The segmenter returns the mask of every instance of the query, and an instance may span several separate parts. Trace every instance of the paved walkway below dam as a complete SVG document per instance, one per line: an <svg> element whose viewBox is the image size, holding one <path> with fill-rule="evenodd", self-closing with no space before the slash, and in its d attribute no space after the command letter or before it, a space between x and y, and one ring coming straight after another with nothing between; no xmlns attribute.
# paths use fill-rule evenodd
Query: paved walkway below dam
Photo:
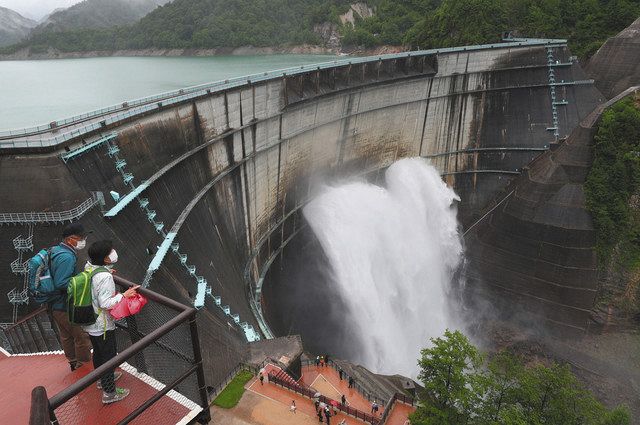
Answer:
<svg viewBox="0 0 640 425"><path fill-rule="evenodd" d="M212 424L237 425L302 425L319 423L312 400L267 381L262 386L257 378L254 378L245 385L246 391L237 406L231 409L224 409L212 406ZM347 380L340 380L337 372L331 367L304 366L302 370L303 374L298 382L303 385L311 387L326 396L339 401L340 397L344 394L350 406L367 413L371 413L371 403L353 388L348 388ZM409 414L416 408L396 401L385 425L405 425ZM332 417L330 424L337 425L344 419L347 425L361 425L367 423L341 413ZM295 400L297 408L296 413L290 412L291 400ZM377 401L381 405L378 414L382 415L385 401Z"/></svg>

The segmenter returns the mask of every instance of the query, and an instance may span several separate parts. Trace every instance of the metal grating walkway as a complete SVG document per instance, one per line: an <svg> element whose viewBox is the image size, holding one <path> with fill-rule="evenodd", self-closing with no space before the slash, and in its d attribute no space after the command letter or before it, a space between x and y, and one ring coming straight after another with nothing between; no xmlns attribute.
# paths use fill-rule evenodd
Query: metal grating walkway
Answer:
<svg viewBox="0 0 640 425"><path fill-rule="evenodd" d="M56 212L38 212L16 213L0 213L0 225L8 224L17 225L48 224L64 223L68 221L71 222L81 217L85 214L92 208L99 203L99 198L97 194L93 194L92 197L83 202L79 205L71 210Z"/></svg>

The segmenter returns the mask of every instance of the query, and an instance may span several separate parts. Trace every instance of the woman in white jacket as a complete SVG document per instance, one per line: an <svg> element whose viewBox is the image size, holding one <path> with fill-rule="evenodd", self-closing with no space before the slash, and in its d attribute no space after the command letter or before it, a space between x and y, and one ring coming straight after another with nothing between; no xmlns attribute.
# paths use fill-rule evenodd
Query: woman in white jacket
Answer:
<svg viewBox="0 0 640 425"><path fill-rule="evenodd" d="M136 293L136 288L131 288L122 293L116 292L115 283L110 268L119 259L111 241L103 240L93 243L89 248L88 253L90 260L85 266L85 270L93 270L97 268L105 268L93 275L91 284L92 292L92 300L94 311L98 316L94 324L83 326L84 330L89 334L93 348L93 363L95 369L117 355L117 350L115 332L115 321L108 311L120 302L123 297L133 297ZM102 403L107 404L121 400L129 394L129 390L115 387L115 382L123 373L111 370L100 377L99 387L103 388Z"/></svg>

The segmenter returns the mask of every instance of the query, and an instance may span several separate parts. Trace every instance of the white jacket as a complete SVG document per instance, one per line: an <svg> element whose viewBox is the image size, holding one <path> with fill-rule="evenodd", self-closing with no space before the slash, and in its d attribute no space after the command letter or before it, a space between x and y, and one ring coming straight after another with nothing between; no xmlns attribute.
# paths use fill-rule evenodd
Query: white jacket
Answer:
<svg viewBox="0 0 640 425"><path fill-rule="evenodd" d="M83 328L89 335L96 336L100 336L109 330L115 330L115 321L108 311L120 302L124 295L116 291L114 279L110 272L99 272L94 274L91 282L92 296L92 302L94 311L98 316L95 324L83 326ZM101 266L95 266L88 262L85 266L85 270L92 270Z"/></svg>

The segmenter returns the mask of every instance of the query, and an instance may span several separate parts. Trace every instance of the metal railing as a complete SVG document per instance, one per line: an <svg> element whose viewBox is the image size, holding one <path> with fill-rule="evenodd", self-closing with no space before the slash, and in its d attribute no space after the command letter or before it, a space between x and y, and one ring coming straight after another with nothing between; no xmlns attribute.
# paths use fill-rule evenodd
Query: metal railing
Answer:
<svg viewBox="0 0 640 425"><path fill-rule="evenodd" d="M268 357L257 366L242 362L237 364L231 372L215 387L207 387L208 396L210 401L214 400L234 378L240 371L245 370L250 372L254 375L258 375L259 371L264 368L266 364L270 363L278 367L294 379L299 379L299 376L288 368L283 366L277 361Z"/></svg>
<svg viewBox="0 0 640 425"><path fill-rule="evenodd" d="M61 350L56 328L53 324L52 318L44 306L32 312L17 322L9 326L2 330L9 344L12 354L28 354L40 352L54 351Z"/></svg>
<svg viewBox="0 0 640 425"><path fill-rule="evenodd" d="M385 397L371 393L358 383L354 377L354 381L352 387L357 391L365 398L370 402L377 401L381 401L385 400ZM330 367L337 371L339 373L341 369L343 373L348 379L349 376L351 376L338 365L330 359L326 364ZM301 361L302 367L307 366L315 366L315 360L302 359Z"/></svg>
<svg viewBox="0 0 640 425"><path fill-rule="evenodd" d="M210 404L242 370L248 370L255 374L254 369L243 363L239 363L241 364L236 365L234 369L217 385L214 387L207 387L207 393Z"/></svg>
<svg viewBox="0 0 640 425"><path fill-rule="evenodd" d="M396 402L402 402L409 405L414 406L414 399L404 394L399 393L395 393L389 401L385 407L385 409L380 419L380 425L384 425L387 421L391 413L393 406Z"/></svg>
<svg viewBox="0 0 640 425"><path fill-rule="evenodd" d="M117 330L120 336L119 343L127 336L131 344L113 358L52 397L45 400L48 413L48 420L53 424L73 423L78 407L78 399L90 395L81 393L100 379L100 376L129 361L129 369L135 365L135 373L146 376L158 383L157 392L143 402L135 409L118 420L117 424L127 424L153 407L155 403L173 391L184 397L201 408L199 415L196 419L199 423L209 423L210 415L196 320L196 310L157 293L141 288L137 290L150 301L139 314L126 319L126 324L120 323ZM155 317L163 323L158 326L154 323L145 323L145 316L139 318L146 309L148 317ZM36 402L38 398L34 397L32 408L32 417L42 409L42 401ZM133 283L116 276L115 280L117 284L125 288L133 287ZM169 319L162 317L162 311L171 311L174 316ZM161 364L158 360L161 355L165 363ZM191 399L185 395L185 391L190 392ZM44 422L36 422L31 425L40 425ZM189 347L190 353L182 352ZM40 397L41 392L33 392ZM181 330L183 334L175 334Z"/></svg>
<svg viewBox="0 0 640 425"><path fill-rule="evenodd" d="M374 425L380 425L380 419L370 414L340 403L323 395L318 397L314 397L316 393L313 389L297 384L291 383L275 374L269 372L268 376L269 382L276 384L310 399L316 398L320 401L341 411L346 414Z"/></svg>
<svg viewBox="0 0 640 425"><path fill-rule="evenodd" d="M61 223L68 221L70 222L81 217L93 207L99 203L98 196L94 194L92 197L86 200L76 207L70 210L57 212L38 212L16 213L0 213L0 225L5 224L21 224L19 225L30 224Z"/></svg>
<svg viewBox="0 0 640 425"><path fill-rule="evenodd" d="M198 85L135 100L89 112L72 117L33 127L0 132L0 148L34 148L55 146L71 139L145 113L178 103L209 95L213 92L227 90L249 84L274 80L287 76L303 74L308 72L358 64L411 57L461 52L471 52L499 48L538 46L560 47L567 44L567 39L519 39L518 41L492 44L435 49L374 56L352 58L271 71ZM66 133L51 137L49 133L62 127L81 123L87 120L102 118L106 119L76 128ZM27 140L18 138L36 136Z"/></svg>

